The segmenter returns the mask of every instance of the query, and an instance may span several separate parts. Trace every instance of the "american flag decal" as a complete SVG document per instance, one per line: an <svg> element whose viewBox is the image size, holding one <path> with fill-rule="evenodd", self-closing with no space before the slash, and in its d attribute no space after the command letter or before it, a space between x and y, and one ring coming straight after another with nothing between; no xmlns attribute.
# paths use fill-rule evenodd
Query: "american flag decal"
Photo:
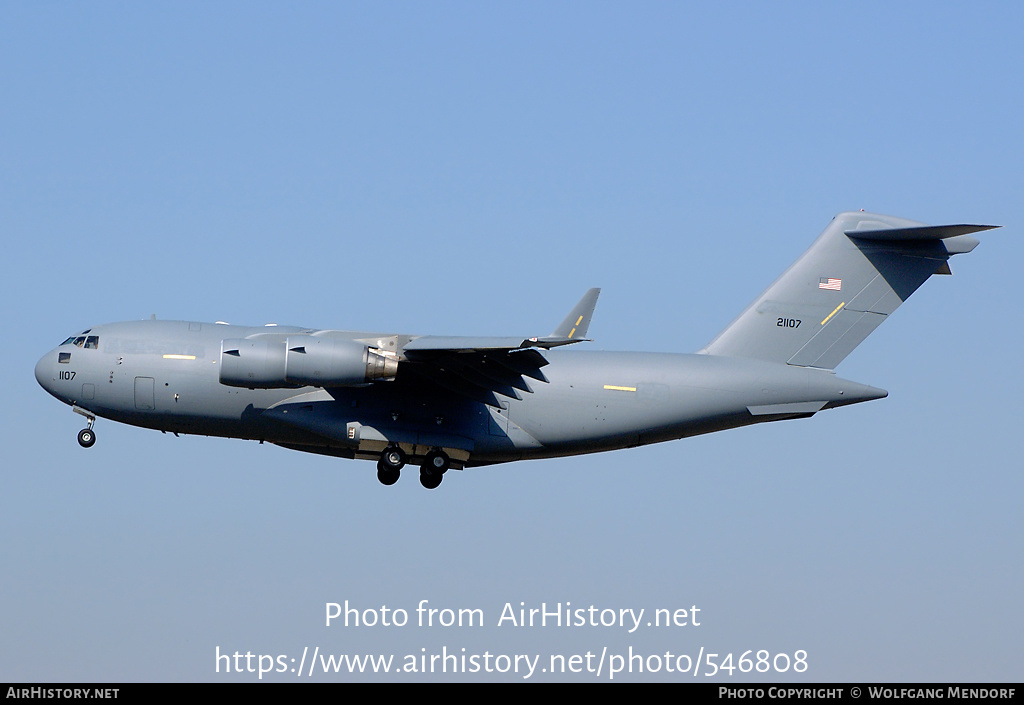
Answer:
<svg viewBox="0 0 1024 705"><path fill-rule="evenodd" d="M828 290L839 291L841 290L842 280L835 278L825 278L823 277L819 279L818 288Z"/></svg>

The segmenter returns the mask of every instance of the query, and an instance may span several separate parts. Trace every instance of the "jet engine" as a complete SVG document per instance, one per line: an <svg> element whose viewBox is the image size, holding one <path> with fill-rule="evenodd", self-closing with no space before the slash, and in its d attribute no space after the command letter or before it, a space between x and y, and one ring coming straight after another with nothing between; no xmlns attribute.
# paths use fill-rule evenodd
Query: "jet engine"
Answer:
<svg viewBox="0 0 1024 705"><path fill-rule="evenodd" d="M224 385L249 388L280 388L310 386L329 387L361 385L376 380L393 379L397 372L397 359L384 355L377 349L354 340L322 336L290 336L284 340L264 338L226 339L222 341L220 381Z"/></svg>

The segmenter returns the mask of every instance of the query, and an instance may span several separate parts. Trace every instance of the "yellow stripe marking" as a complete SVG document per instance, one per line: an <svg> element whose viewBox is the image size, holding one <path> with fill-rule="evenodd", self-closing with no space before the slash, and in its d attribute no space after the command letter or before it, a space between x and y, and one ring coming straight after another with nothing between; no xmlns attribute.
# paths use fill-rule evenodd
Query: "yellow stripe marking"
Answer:
<svg viewBox="0 0 1024 705"><path fill-rule="evenodd" d="M826 323L845 305L845 301L837 306L821 323L822 327Z"/></svg>
<svg viewBox="0 0 1024 705"><path fill-rule="evenodd" d="M609 385L605 384L603 388L607 390L621 391L636 392L636 387Z"/></svg>
<svg viewBox="0 0 1024 705"><path fill-rule="evenodd" d="M584 316L580 315L577 320L574 326L567 337L571 339L573 337L577 327L578 327L582 320Z"/></svg>
<svg viewBox="0 0 1024 705"><path fill-rule="evenodd" d="M163 354L163 359L188 360L195 360L196 356L192 355L172 354Z"/></svg>

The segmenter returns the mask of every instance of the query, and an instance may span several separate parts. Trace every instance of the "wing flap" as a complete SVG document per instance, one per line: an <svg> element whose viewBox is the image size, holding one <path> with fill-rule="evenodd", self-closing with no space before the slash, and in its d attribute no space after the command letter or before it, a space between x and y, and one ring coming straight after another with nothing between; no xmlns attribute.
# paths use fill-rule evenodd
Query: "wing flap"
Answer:
<svg viewBox="0 0 1024 705"><path fill-rule="evenodd" d="M433 383L447 390L491 406L500 407L497 395L519 400L523 398L519 392L534 393L525 377L546 383L547 379L539 369L549 363L537 350L519 350L515 351L471 352L452 352L436 351L432 354L419 353L400 363L400 374L408 374Z"/></svg>
<svg viewBox="0 0 1024 705"><path fill-rule="evenodd" d="M534 393L526 378L543 383L549 382L540 369L549 363L540 351L584 341L601 289L589 289L550 336L528 338L477 336L421 336L409 340L400 350L399 377L404 374L433 384L449 391L494 407L500 407L498 395L521 401L521 393Z"/></svg>

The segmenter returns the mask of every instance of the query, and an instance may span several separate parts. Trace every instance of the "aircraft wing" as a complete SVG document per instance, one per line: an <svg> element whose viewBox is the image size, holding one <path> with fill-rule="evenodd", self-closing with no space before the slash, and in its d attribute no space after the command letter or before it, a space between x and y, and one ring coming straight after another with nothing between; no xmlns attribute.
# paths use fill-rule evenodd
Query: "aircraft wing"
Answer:
<svg viewBox="0 0 1024 705"><path fill-rule="evenodd" d="M445 336L422 336L414 339L404 346L404 351L414 353L427 351L474 352L510 351L538 347L544 349L586 341L585 336L589 326L600 290L599 288L589 289L557 328L549 336L524 338L512 337L467 337Z"/></svg>
<svg viewBox="0 0 1024 705"><path fill-rule="evenodd" d="M449 391L497 407L501 406L497 394L521 400L521 392L533 393L527 378L544 383L548 381L540 369L549 363L537 349L547 349L584 341L600 290L595 288L587 291L558 327L549 336L533 337L481 337L423 336L415 338L404 345L401 368L404 373L440 386Z"/></svg>
<svg viewBox="0 0 1024 705"><path fill-rule="evenodd" d="M403 348L406 353L414 356L418 353L441 351L466 353L471 352L482 352L523 349L531 347L530 339L515 337L429 336L421 336L407 343Z"/></svg>

